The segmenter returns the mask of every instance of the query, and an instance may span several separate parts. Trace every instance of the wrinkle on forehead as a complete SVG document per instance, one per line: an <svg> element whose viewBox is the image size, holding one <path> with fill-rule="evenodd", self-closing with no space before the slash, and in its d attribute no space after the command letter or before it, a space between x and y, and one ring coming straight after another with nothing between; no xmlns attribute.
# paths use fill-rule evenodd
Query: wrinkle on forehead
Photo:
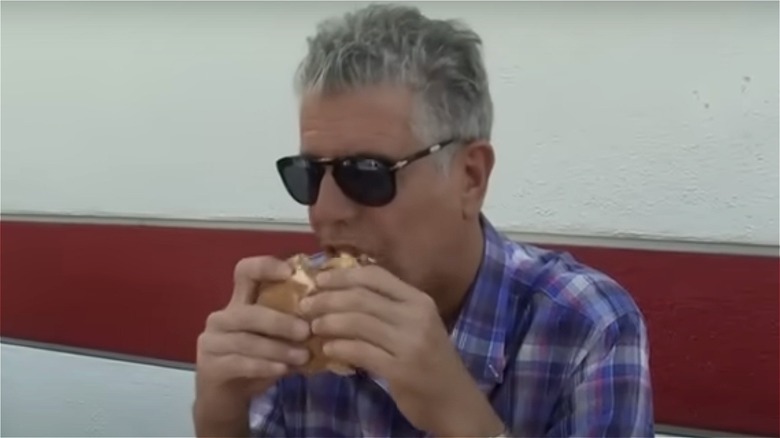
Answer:
<svg viewBox="0 0 780 438"><path fill-rule="evenodd" d="M399 158L415 148L411 126L412 104L411 94L404 89L392 88L371 88L342 94L324 96L313 94L305 95L302 100L300 115L300 131L301 151L315 155L330 156L346 155L358 153L372 153Z"/></svg>

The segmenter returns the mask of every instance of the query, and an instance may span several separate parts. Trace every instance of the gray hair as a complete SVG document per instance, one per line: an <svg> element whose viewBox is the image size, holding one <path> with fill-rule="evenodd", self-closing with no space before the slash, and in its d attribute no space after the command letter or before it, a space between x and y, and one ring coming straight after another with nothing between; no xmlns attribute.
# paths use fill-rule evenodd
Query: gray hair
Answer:
<svg viewBox="0 0 780 438"><path fill-rule="evenodd" d="M464 142L474 140L490 140L493 117L493 107L481 51L482 39L464 24L455 20L434 20L423 16L417 8L404 5L385 5L373 4L354 12L321 22L315 36L308 38L308 53L299 66L295 77L295 89L299 96L306 92L315 92L327 94L344 92L367 86L390 84L408 87L417 98L411 125L419 141L428 144L449 140Z"/></svg>

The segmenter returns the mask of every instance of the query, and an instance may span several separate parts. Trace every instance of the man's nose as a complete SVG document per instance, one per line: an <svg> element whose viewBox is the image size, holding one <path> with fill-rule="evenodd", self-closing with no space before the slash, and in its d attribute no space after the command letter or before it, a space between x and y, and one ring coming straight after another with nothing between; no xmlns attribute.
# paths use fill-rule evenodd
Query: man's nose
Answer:
<svg viewBox="0 0 780 438"><path fill-rule="evenodd" d="M311 220L324 222L346 220L350 219L356 215L358 206L344 194L334 179L332 173L326 172L320 185L317 201L310 209Z"/></svg>

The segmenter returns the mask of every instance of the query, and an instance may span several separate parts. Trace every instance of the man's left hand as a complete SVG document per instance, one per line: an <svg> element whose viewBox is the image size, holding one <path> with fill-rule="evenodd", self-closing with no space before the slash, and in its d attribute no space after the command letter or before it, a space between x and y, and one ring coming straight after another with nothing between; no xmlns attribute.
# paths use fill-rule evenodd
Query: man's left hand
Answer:
<svg viewBox="0 0 780 438"><path fill-rule="evenodd" d="M387 381L390 394L401 412L417 428L437 436L496 436L503 430L502 423L470 375L452 344L434 301L430 296L412 287L378 266L362 267L329 271L318 276L318 287L329 291L306 298L300 305L307 317L313 318L312 330L315 334L332 339L323 346L326 355L363 369Z"/></svg>

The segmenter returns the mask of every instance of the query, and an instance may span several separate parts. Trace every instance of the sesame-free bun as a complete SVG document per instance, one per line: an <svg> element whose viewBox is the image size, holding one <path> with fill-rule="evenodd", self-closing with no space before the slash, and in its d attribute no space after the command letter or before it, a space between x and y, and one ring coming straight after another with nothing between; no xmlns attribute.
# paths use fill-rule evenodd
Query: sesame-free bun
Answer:
<svg viewBox="0 0 780 438"><path fill-rule="evenodd" d="M367 257L362 256L358 258L346 253L341 253L335 256L330 257L318 267L314 267L307 256L299 254L288 260L294 270L293 275L287 281L264 284L259 289L256 303L284 313L302 316L299 307L300 300L304 297L318 292L315 285L314 278L319 272L326 270L353 267L373 262ZM322 351L323 339L313 334L303 343L310 353L310 361L297 369L304 374L313 374L328 371L341 375L349 375L354 373L355 369L347 364L327 358Z"/></svg>

